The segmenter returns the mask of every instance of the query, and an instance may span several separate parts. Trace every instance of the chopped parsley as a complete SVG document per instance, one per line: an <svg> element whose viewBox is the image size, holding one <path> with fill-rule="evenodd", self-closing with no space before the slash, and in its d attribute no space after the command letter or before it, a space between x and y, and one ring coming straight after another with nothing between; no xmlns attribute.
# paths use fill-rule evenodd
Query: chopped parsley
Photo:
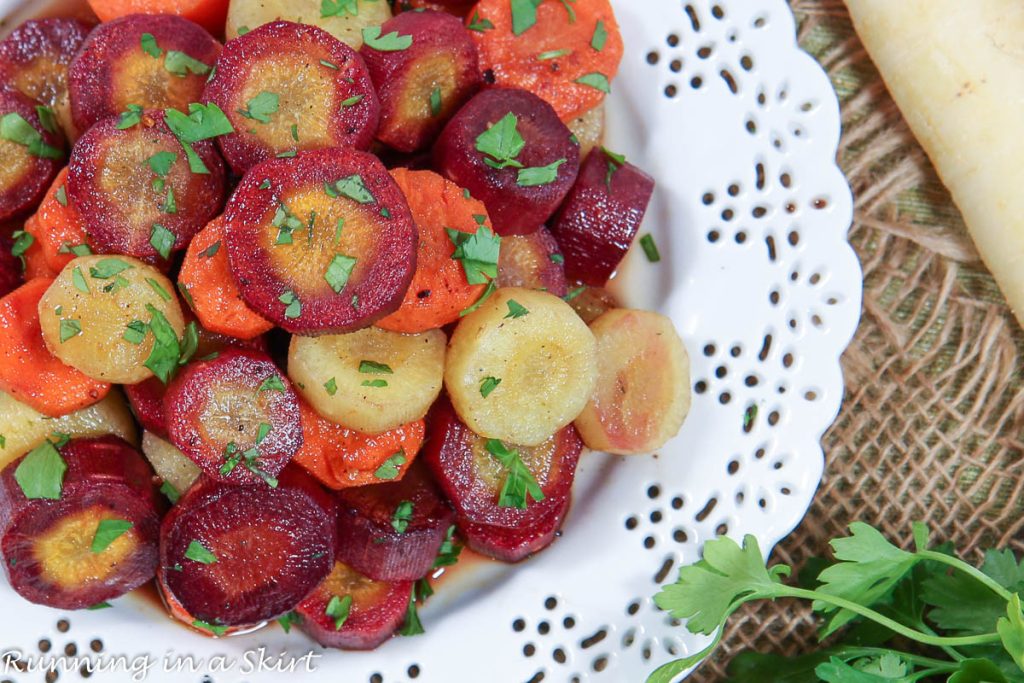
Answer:
<svg viewBox="0 0 1024 683"><path fill-rule="evenodd" d="M279 106L279 94L263 91L248 101L245 109L238 109L237 112L244 117L265 124L271 121L270 115L278 112Z"/></svg>
<svg viewBox="0 0 1024 683"><path fill-rule="evenodd" d="M358 6L358 0L321 0L321 18L325 18L347 14L353 17L358 16L359 9Z"/></svg>
<svg viewBox="0 0 1024 683"><path fill-rule="evenodd" d="M63 343L83 333L80 321L75 319L60 319L59 332L60 342Z"/></svg>
<svg viewBox="0 0 1024 683"><path fill-rule="evenodd" d="M501 238L485 225L480 225L473 234L446 228L449 238L455 246L451 259L461 261L468 283L472 285L485 284L497 277L498 263L500 254Z"/></svg>
<svg viewBox="0 0 1024 683"><path fill-rule="evenodd" d="M135 320L127 325L122 338L126 341L134 345L138 345L142 343L148 331L148 326L140 320Z"/></svg>
<svg viewBox="0 0 1024 683"><path fill-rule="evenodd" d="M520 509L526 509L530 497L537 502L543 501L545 497L532 472L526 467L517 451L508 449L502 441L495 439L488 439L486 443L486 450L500 462L507 472L506 478L501 490L498 503L499 507L508 507Z"/></svg>
<svg viewBox="0 0 1024 683"><path fill-rule="evenodd" d="M369 26L362 29L362 36L365 44L369 47L378 51L386 52L401 51L409 48L413 43L413 39L412 35L400 36L396 30L382 36L382 30L381 26Z"/></svg>
<svg viewBox="0 0 1024 683"><path fill-rule="evenodd" d="M575 80L575 82L598 90L605 93L610 93L610 84L606 75L599 72L592 72L581 77Z"/></svg>
<svg viewBox="0 0 1024 683"><path fill-rule="evenodd" d="M489 20L485 18L481 19L479 15L479 11L475 11L467 27L470 30L481 32L494 29L495 25Z"/></svg>
<svg viewBox="0 0 1024 683"><path fill-rule="evenodd" d="M412 502L407 500L403 500L397 506L392 518L391 524L397 533L401 534L405 533L412 518L414 506Z"/></svg>
<svg viewBox="0 0 1024 683"><path fill-rule="evenodd" d="M509 312L504 318L511 318L515 319L523 317L529 313L529 310L514 300L510 299L507 303L507 305Z"/></svg>
<svg viewBox="0 0 1024 683"><path fill-rule="evenodd" d="M284 314L286 318L293 319L297 318L301 315L302 307L301 302L296 294L290 290L285 290L278 299L281 303L285 304L286 308Z"/></svg>
<svg viewBox="0 0 1024 683"><path fill-rule="evenodd" d="M454 535L457 528L452 524L448 529L433 566L434 569L455 565L457 562L462 549L462 546L455 542Z"/></svg>
<svg viewBox="0 0 1024 683"><path fill-rule="evenodd" d="M275 373L272 373L265 378L258 388L258 392L273 391L284 393L286 388L279 374Z"/></svg>
<svg viewBox="0 0 1024 683"><path fill-rule="evenodd" d="M517 129L518 119L514 113L509 112L495 124L480 134L475 141L475 149L485 155L484 162L492 168L500 170L509 167L522 168L523 164L516 160L526 144L524 139Z"/></svg>
<svg viewBox="0 0 1024 683"><path fill-rule="evenodd" d="M57 190L55 194L55 198L61 206L68 207L68 200L66 192L66 186L62 184Z"/></svg>
<svg viewBox="0 0 1024 683"><path fill-rule="evenodd" d="M27 454L22 460L15 470L14 477L26 498L31 499L42 499L57 500L61 497L64 475L67 468L66 463L53 442L46 440Z"/></svg>
<svg viewBox="0 0 1024 683"><path fill-rule="evenodd" d="M80 266L76 266L72 272L72 279L74 287L82 293L89 293L89 288Z"/></svg>
<svg viewBox="0 0 1024 683"><path fill-rule="evenodd" d="M325 614L334 620L336 630L340 630L349 617L353 600L351 596L347 595L340 599L337 595L331 597L325 609Z"/></svg>
<svg viewBox="0 0 1024 683"><path fill-rule="evenodd" d="M104 519L99 522L90 547L92 553L99 553L105 550L116 540L132 528L134 525L131 521L116 519Z"/></svg>
<svg viewBox="0 0 1024 683"><path fill-rule="evenodd" d="M607 30L603 21L599 19L597 22L591 43L592 48L597 51L602 51L606 44L608 36Z"/></svg>
<svg viewBox="0 0 1024 683"><path fill-rule="evenodd" d="M441 113L442 107L442 93L440 87L435 87L431 93L430 98L430 108L432 116L437 116Z"/></svg>
<svg viewBox="0 0 1024 683"><path fill-rule="evenodd" d="M567 49L561 49L542 52L537 55L537 59L540 61L545 61L559 58L571 54L573 50L565 48Z"/></svg>
<svg viewBox="0 0 1024 683"><path fill-rule="evenodd" d="M170 501L172 504L177 503L180 498L180 494L174 486L168 482L164 481L161 485L160 490Z"/></svg>
<svg viewBox="0 0 1024 683"><path fill-rule="evenodd" d="M398 631L399 635L406 636L413 636L426 633L419 618L417 610L417 590L418 582L411 588L405 621ZM421 600L427 596L422 595ZM428 590L432 593L427 583Z"/></svg>
<svg viewBox="0 0 1024 683"><path fill-rule="evenodd" d="M337 384L336 379L337 378L333 377L323 384L323 386L328 395L333 396L337 393Z"/></svg>
<svg viewBox="0 0 1024 683"><path fill-rule="evenodd" d="M377 379L373 380L366 380L361 383L361 386L365 387L374 388L384 388L389 386L388 381L381 379Z"/></svg>
<svg viewBox="0 0 1024 683"><path fill-rule="evenodd" d="M549 184L553 182L557 179L559 169L563 164L567 163L567 159L563 158L552 163L542 167L522 168L518 171L517 184L521 187L532 187Z"/></svg>
<svg viewBox="0 0 1024 683"><path fill-rule="evenodd" d="M176 333L167 320L163 313L150 304L146 304L146 309L150 313L151 319L148 327L154 338L153 346L149 356L143 365L150 369L159 380L166 385L178 367L182 352L182 348Z"/></svg>
<svg viewBox="0 0 1024 683"><path fill-rule="evenodd" d="M153 224L149 243L163 259L169 259L171 251L175 243L176 239L175 235L165 227L159 224Z"/></svg>
<svg viewBox="0 0 1024 683"><path fill-rule="evenodd" d="M480 388L481 397L487 398L501 383L502 379L489 376L482 380Z"/></svg>
<svg viewBox="0 0 1024 683"><path fill-rule="evenodd" d="M650 234L646 234L640 238L640 244L648 261L652 263L658 263L661 259L660 253L652 235Z"/></svg>
<svg viewBox="0 0 1024 683"><path fill-rule="evenodd" d="M341 106L345 108L354 106L360 102L364 99L365 95L360 94L349 97L342 101Z"/></svg>
<svg viewBox="0 0 1024 683"><path fill-rule="evenodd" d="M225 626L214 624L201 620L196 619L191 623L194 627L211 632L216 636L223 636L227 631L227 627Z"/></svg>
<svg viewBox="0 0 1024 683"><path fill-rule="evenodd" d="M175 50L168 50L164 63L165 69L172 74L182 78L187 77L190 73L196 75L208 75L211 71L211 66L193 58L189 55L183 52Z"/></svg>
<svg viewBox="0 0 1024 683"><path fill-rule="evenodd" d="M29 154L40 158L53 159L61 159L64 155L62 150L45 142L41 134L24 118L15 111L4 115L0 120L0 138L25 146Z"/></svg>
<svg viewBox="0 0 1024 683"><path fill-rule="evenodd" d="M219 240L210 245L206 250L200 253L206 258L211 258L217 254L221 246L221 241Z"/></svg>
<svg viewBox="0 0 1024 683"><path fill-rule="evenodd" d="M153 34L147 32L142 34L140 40L140 45L143 52L155 58L160 58L163 54L163 50L159 47Z"/></svg>
<svg viewBox="0 0 1024 683"><path fill-rule="evenodd" d="M122 130L138 125L141 121L143 110L141 106L133 104L129 104L124 112L120 112L118 124L116 126L117 129Z"/></svg>
<svg viewBox="0 0 1024 683"><path fill-rule="evenodd" d="M341 293L349 281L353 270L357 262L356 258L339 254L334 256L324 275L325 279L335 293Z"/></svg>
<svg viewBox="0 0 1024 683"><path fill-rule="evenodd" d="M558 253L554 253L549 256L550 262L557 264L564 264L565 260L563 255Z"/></svg>
<svg viewBox="0 0 1024 683"><path fill-rule="evenodd" d="M23 268L25 264L24 255L35 242L35 237L31 234L23 230L18 230L11 233L14 239L11 250L13 256L21 260Z"/></svg>
<svg viewBox="0 0 1024 683"><path fill-rule="evenodd" d="M475 303L460 312L460 317L464 317L479 309L483 304L497 289L497 284L496 280L491 280L481 296Z"/></svg>
<svg viewBox="0 0 1024 683"><path fill-rule="evenodd" d="M192 172L198 174L209 174L209 170L192 147L194 143L234 132L234 128L222 110L215 104L190 103L188 116L175 109L166 109L165 114L165 123L179 141L185 152Z"/></svg>
<svg viewBox="0 0 1024 683"><path fill-rule="evenodd" d="M365 374L394 374L392 368L388 365L367 360L361 360L359 367L359 372Z"/></svg>
<svg viewBox="0 0 1024 683"><path fill-rule="evenodd" d="M188 559L207 565L215 563L219 560L216 555L204 546L197 540L192 540L186 550L184 556Z"/></svg>
<svg viewBox="0 0 1024 683"><path fill-rule="evenodd" d="M355 174L331 183L325 183L325 191L327 195L333 198L343 196L353 200L361 204L370 204L376 201L373 195L366 186L362 176Z"/></svg>
<svg viewBox="0 0 1024 683"><path fill-rule="evenodd" d="M380 465L373 475L378 479L385 480L395 480L399 475L401 466L405 464L407 460L404 450L399 450Z"/></svg>

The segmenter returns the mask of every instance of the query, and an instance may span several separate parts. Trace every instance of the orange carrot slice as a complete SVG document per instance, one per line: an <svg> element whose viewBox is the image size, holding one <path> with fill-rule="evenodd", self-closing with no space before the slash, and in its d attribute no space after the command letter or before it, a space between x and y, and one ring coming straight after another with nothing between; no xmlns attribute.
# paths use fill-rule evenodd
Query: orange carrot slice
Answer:
<svg viewBox="0 0 1024 683"><path fill-rule="evenodd" d="M436 173L398 168L390 172L405 195L419 230L420 239L417 266L412 282L398 311L378 321L377 326L390 331L412 334L438 328L458 320L460 312L479 300L486 285L470 285L461 263L451 258L456 248L448 234L447 227L473 235L481 225L492 228L484 204L478 200L466 197L464 190Z"/></svg>
<svg viewBox="0 0 1024 683"><path fill-rule="evenodd" d="M65 183L68 171L66 166L57 176L44 197L34 216L26 222L25 230L33 235L48 269L55 273L59 273L65 265L78 255L90 252L83 249L88 247L85 229L78 212L69 201Z"/></svg>
<svg viewBox="0 0 1024 683"><path fill-rule="evenodd" d="M274 325L247 306L231 273L226 249L222 242L225 223L223 216L213 220L194 237L188 249L179 274L179 284L190 293L192 306L203 327L210 331L242 339L252 339L272 329Z"/></svg>
<svg viewBox="0 0 1024 683"><path fill-rule="evenodd" d="M180 16L200 24L215 36L223 36L229 0L88 0L88 3L97 16L104 22L130 14L171 14Z"/></svg>
<svg viewBox="0 0 1024 683"><path fill-rule="evenodd" d="M86 407L103 399L110 390L110 384L91 379L76 369L62 363L46 347L41 332L38 307L40 299L53 281L48 279L34 279L0 299L0 389L39 412L51 417L59 417ZM47 311L51 316L57 312Z"/></svg>
<svg viewBox="0 0 1024 683"><path fill-rule="evenodd" d="M564 122L570 121L602 103L617 72L623 53L623 41L609 0L584 0L573 3L556 0L544 0L535 9L532 3L511 3L507 0L481 0L467 16L467 27L471 29L480 51L480 68L493 74L495 84L527 90L550 102Z"/></svg>

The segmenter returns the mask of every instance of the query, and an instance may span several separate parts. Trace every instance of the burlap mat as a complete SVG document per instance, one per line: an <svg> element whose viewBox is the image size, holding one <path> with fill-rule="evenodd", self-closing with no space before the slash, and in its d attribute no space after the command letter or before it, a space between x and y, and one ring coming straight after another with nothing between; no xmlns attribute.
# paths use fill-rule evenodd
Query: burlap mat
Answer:
<svg viewBox="0 0 1024 683"><path fill-rule="evenodd" d="M824 440L828 469L804 523L776 549L773 559L799 567L808 557L827 555L827 540L843 532L850 521L862 520L877 526L892 537L908 542L911 521L928 521L937 538L951 541L973 560L985 546L999 545L1024 552L1024 497L1022 356L1024 337L972 245L961 218L909 130L854 31L842 0L789 0L799 20L801 45L817 57L830 75L842 101L844 133L838 158L856 194L855 221L850 237L865 270L863 321L843 361L847 390L841 415ZM729 656L745 649L791 654L814 648L816 624L807 608L783 602L750 607L733 618L719 655L694 676L697 681L724 681Z"/></svg>

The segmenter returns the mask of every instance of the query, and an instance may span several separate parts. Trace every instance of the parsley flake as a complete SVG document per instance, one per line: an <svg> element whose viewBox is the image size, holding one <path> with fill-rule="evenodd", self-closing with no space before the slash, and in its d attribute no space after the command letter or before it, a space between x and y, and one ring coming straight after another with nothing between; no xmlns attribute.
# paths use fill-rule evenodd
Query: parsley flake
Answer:
<svg viewBox="0 0 1024 683"><path fill-rule="evenodd" d="M646 234L640 238L640 244L648 261L652 263L658 263L661 259L660 252L651 234Z"/></svg>
<svg viewBox="0 0 1024 683"><path fill-rule="evenodd" d="M399 450L380 465L373 475L378 479L385 480L395 480L399 475L401 466L405 464L407 460L404 450Z"/></svg>
<svg viewBox="0 0 1024 683"><path fill-rule="evenodd" d="M258 388L258 392L273 391L284 393L286 388L279 374L275 373L272 373L265 378Z"/></svg>
<svg viewBox="0 0 1024 683"><path fill-rule="evenodd" d="M325 614L334 620L336 630L340 630L349 617L353 600L351 596L347 595L341 598L336 595L332 596L325 609Z"/></svg>
<svg viewBox="0 0 1024 683"><path fill-rule="evenodd" d="M388 365L367 360L361 360L359 367L359 372L365 374L394 374L392 368Z"/></svg>
<svg viewBox="0 0 1024 683"><path fill-rule="evenodd" d="M517 168L524 167L516 159L526 145L525 140L517 130L518 119L514 113L510 112L499 121L479 135L475 142L475 149L485 155L484 162L492 168L500 170L511 166Z"/></svg>
<svg viewBox="0 0 1024 683"><path fill-rule="evenodd" d="M212 67L198 60L183 52L175 50L169 50L164 61L164 66L167 71L176 76L183 78L191 74L202 76L210 73Z"/></svg>
<svg viewBox="0 0 1024 683"><path fill-rule="evenodd" d="M594 33L592 37L591 46L595 51L602 51L606 44L608 36L607 30L603 21L599 19L597 22Z"/></svg>
<svg viewBox="0 0 1024 683"><path fill-rule="evenodd" d="M62 184L57 190L55 194L55 198L61 206L68 207L68 200L66 192L66 186Z"/></svg>
<svg viewBox="0 0 1024 683"><path fill-rule="evenodd" d="M140 45L143 52L155 58L160 58L163 54L163 50L159 47L154 35L148 32L142 34L140 38Z"/></svg>
<svg viewBox="0 0 1024 683"><path fill-rule="evenodd" d="M122 130L138 125L141 121L143 110L141 106L133 104L128 104L126 111L120 113L118 122L115 128Z"/></svg>
<svg viewBox="0 0 1024 683"><path fill-rule="evenodd" d="M104 519L99 522L90 547L92 553L100 553L107 549L112 543L127 532L134 526L133 522L119 519Z"/></svg>
<svg viewBox="0 0 1024 683"><path fill-rule="evenodd" d="M63 343L81 334L82 332L81 324L79 320L71 319L61 319L60 321L59 330L60 342Z"/></svg>
<svg viewBox="0 0 1024 683"><path fill-rule="evenodd" d="M398 504L392 517L391 524L397 533L401 534L405 533L412 518L414 507L412 501L404 500Z"/></svg>
<svg viewBox="0 0 1024 683"><path fill-rule="evenodd" d="M327 282L335 293L341 293L347 284L351 276L353 270L357 262L356 258L339 254L334 256L325 273L324 277Z"/></svg>
<svg viewBox="0 0 1024 683"><path fill-rule="evenodd" d="M153 224L149 243L163 259L169 259L171 251L175 243L176 239L175 235L165 227L159 224Z"/></svg>
<svg viewBox="0 0 1024 683"><path fill-rule="evenodd" d="M479 15L479 11L475 11L467 27L470 30L480 32L484 32L488 30L492 30L496 27L491 21L485 18L481 19Z"/></svg>
<svg viewBox="0 0 1024 683"><path fill-rule="evenodd" d="M517 319L529 314L529 310L527 309L516 301L510 299L507 303L507 305L509 312L504 318L510 318Z"/></svg>
<svg viewBox="0 0 1024 683"><path fill-rule="evenodd" d="M209 170L192 147L194 143L234 132L234 128L222 110L215 104L190 103L188 115L174 109L166 109L165 114L165 123L179 141L185 152L192 172L198 174L209 174Z"/></svg>
<svg viewBox="0 0 1024 683"><path fill-rule="evenodd" d="M219 560L216 555L204 546L197 540L192 540L186 550L185 554L185 558L207 565L215 563Z"/></svg>
<svg viewBox="0 0 1024 683"><path fill-rule="evenodd" d="M480 388L481 397L487 398L501 383L502 379L489 376L482 380Z"/></svg>
<svg viewBox="0 0 1024 683"><path fill-rule="evenodd" d="M263 91L248 101L245 109L236 110L240 115L246 118L265 124L271 121L270 115L278 112L279 108L279 94Z"/></svg>
<svg viewBox="0 0 1024 683"><path fill-rule="evenodd" d="M468 315L479 309L483 304L497 289L497 284L496 280L491 280L481 296L475 303L460 312L460 318Z"/></svg>
<svg viewBox="0 0 1024 683"><path fill-rule="evenodd" d="M180 494L174 486L168 482L164 481L161 485L160 490L170 501L172 504L177 503L180 498Z"/></svg>
<svg viewBox="0 0 1024 683"><path fill-rule="evenodd" d="M86 293L90 291L80 266L76 266L72 272L72 279L74 287L81 292Z"/></svg>
<svg viewBox="0 0 1024 683"><path fill-rule="evenodd" d="M66 463L54 444L48 440L27 453L15 470L13 476L27 499L42 499L57 500L61 498L64 477L67 467Z"/></svg>
<svg viewBox="0 0 1024 683"><path fill-rule="evenodd" d="M337 385L336 378L333 377L323 384L323 386L328 395L333 396L337 393Z"/></svg>
<svg viewBox="0 0 1024 683"><path fill-rule="evenodd" d="M205 621L196 619L191 623L194 627L211 632L216 636L223 636L227 631L227 627L225 626L213 624Z"/></svg>
<svg viewBox="0 0 1024 683"><path fill-rule="evenodd" d="M364 42L367 46L378 51L386 52L401 51L409 48L413 43L413 39L412 35L400 36L396 30L382 36L382 26L369 26L362 29L362 34Z"/></svg>
<svg viewBox="0 0 1024 683"><path fill-rule="evenodd" d="M349 97L342 101L341 106L344 108L348 108L354 106L363 100L365 96L361 94Z"/></svg>
<svg viewBox="0 0 1024 683"><path fill-rule="evenodd" d="M435 87L431 93L430 98L430 108L432 116L439 116L442 110L442 92L440 87Z"/></svg>
<svg viewBox="0 0 1024 683"><path fill-rule="evenodd" d="M544 185L554 182L557 178L559 169L563 164L567 163L567 159L562 158L546 166L541 167L521 168L518 173L517 184L521 187L532 187Z"/></svg>
<svg viewBox="0 0 1024 683"><path fill-rule="evenodd" d="M585 75L575 80L575 82L598 90L605 93L610 93L610 84L606 75L599 72L594 72Z"/></svg>
<svg viewBox="0 0 1024 683"><path fill-rule="evenodd" d="M140 320L135 320L127 325L122 337L126 341L134 345L138 345L142 343L148 331L148 326Z"/></svg>
<svg viewBox="0 0 1024 683"><path fill-rule="evenodd" d="M485 225L480 225L475 232L471 234L449 228L445 230L455 247L451 259L461 261L467 282L472 285L485 284L497 277L501 238Z"/></svg>
<svg viewBox="0 0 1024 683"><path fill-rule="evenodd" d="M509 507L519 509L526 509L530 497L536 502L544 501L545 497L532 472L526 467L517 451L508 449L502 441L495 439L488 439L486 443L486 450L500 462L507 472L506 478L499 496L498 506L503 507Z"/></svg>
<svg viewBox="0 0 1024 683"><path fill-rule="evenodd" d="M539 53L537 56L538 61L545 61L559 58L560 57L566 56L572 53L572 49L559 49Z"/></svg>
<svg viewBox="0 0 1024 683"><path fill-rule="evenodd" d="M417 585L414 584L411 590L405 621L397 633L403 636L414 636L426 633L419 618L417 610Z"/></svg>
<svg viewBox="0 0 1024 683"><path fill-rule="evenodd" d="M375 199L373 195L366 186L362 176L356 174L343 178L333 183L325 183L325 191L327 195L333 198L343 196L364 205L374 203Z"/></svg>
<svg viewBox="0 0 1024 683"><path fill-rule="evenodd" d="M321 5L321 18L325 18L347 14L353 17L358 16L359 9L358 6L358 0L322 0Z"/></svg>
<svg viewBox="0 0 1024 683"><path fill-rule="evenodd" d="M293 319L298 318L301 314L302 307L301 302L297 295L292 290L287 290L277 299L286 306L284 314L286 318Z"/></svg>
<svg viewBox="0 0 1024 683"><path fill-rule="evenodd" d="M149 328L153 334L154 340L153 346L149 356L144 363L145 367L149 368L160 381L166 385L178 367L181 351L181 346L175 331L161 311L147 303L146 308L151 317Z"/></svg>
<svg viewBox="0 0 1024 683"><path fill-rule="evenodd" d="M385 388L389 386L388 381L380 379L376 379L374 380L366 380L361 383L361 386L365 387L374 388Z"/></svg>
<svg viewBox="0 0 1024 683"><path fill-rule="evenodd" d="M24 118L15 111L4 115L0 120L0 138L25 146L29 154L40 158L53 159L61 159L64 155L62 150L45 142L41 134Z"/></svg>

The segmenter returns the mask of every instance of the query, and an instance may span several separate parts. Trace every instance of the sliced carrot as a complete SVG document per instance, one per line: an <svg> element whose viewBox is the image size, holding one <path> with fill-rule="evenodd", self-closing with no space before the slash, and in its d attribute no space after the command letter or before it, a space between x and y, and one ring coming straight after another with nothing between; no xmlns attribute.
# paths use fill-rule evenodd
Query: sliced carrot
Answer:
<svg viewBox="0 0 1024 683"><path fill-rule="evenodd" d="M465 16L474 5L476 0L408 0L408 8L415 10L424 9L440 11L455 15L461 18Z"/></svg>
<svg viewBox="0 0 1024 683"><path fill-rule="evenodd" d="M303 433L303 445L293 459L326 486L335 490L376 483L403 476L419 452L425 436L425 420L415 421L378 435L368 435L345 428L323 418L305 401L300 400L300 415ZM398 471L396 476L388 463L389 459Z"/></svg>
<svg viewBox="0 0 1024 683"><path fill-rule="evenodd" d="M247 306L231 273L226 249L222 241L225 223L222 217L212 221L193 238L186 253L179 275L179 285L187 289L191 298L191 304L203 327L210 331L246 340L255 338L273 328L273 324Z"/></svg>
<svg viewBox="0 0 1024 683"><path fill-rule="evenodd" d="M99 19L104 22L130 14L170 14L180 16L195 22L208 30L214 37L223 37L229 0L88 0L88 3Z"/></svg>
<svg viewBox="0 0 1024 683"><path fill-rule="evenodd" d="M527 90L550 102L564 122L571 121L600 104L617 72L623 53L623 41L609 0L583 0L573 3L566 0L542 0L536 11L536 22L532 22L532 3L511 3L507 0L482 0L467 14L467 22L480 50L480 68L493 73L495 84ZM518 9L513 17L513 5Z"/></svg>
<svg viewBox="0 0 1024 683"><path fill-rule="evenodd" d="M83 222L77 210L69 203L65 184L68 171L67 166L58 174L34 215L26 222L25 230L32 234L50 271L57 273L77 255L72 249L87 246L87 238Z"/></svg>
<svg viewBox="0 0 1024 683"><path fill-rule="evenodd" d="M378 327L399 333L417 333L439 328L458 320L460 312L473 304L480 298L486 285L469 285L461 262L451 259L456 247L447 233L448 228L472 234L482 225L492 228L483 202L467 197L463 189L434 172L397 168L390 172L406 197L419 231L419 248L416 273L398 311L377 322Z"/></svg>
<svg viewBox="0 0 1024 683"><path fill-rule="evenodd" d="M58 360L46 347L41 332L38 307L40 299L53 281L48 279L34 279L0 299L0 389L39 412L51 417L59 417L86 407L103 399L110 390L110 384L94 380ZM60 315L54 311L47 311L48 315Z"/></svg>
<svg viewBox="0 0 1024 683"><path fill-rule="evenodd" d="M49 267L42 249L38 244L34 244L23 254L24 262L24 279L26 282L37 278L52 279L58 275L59 271L55 271ZM26 231L33 218L29 218L25 225Z"/></svg>

